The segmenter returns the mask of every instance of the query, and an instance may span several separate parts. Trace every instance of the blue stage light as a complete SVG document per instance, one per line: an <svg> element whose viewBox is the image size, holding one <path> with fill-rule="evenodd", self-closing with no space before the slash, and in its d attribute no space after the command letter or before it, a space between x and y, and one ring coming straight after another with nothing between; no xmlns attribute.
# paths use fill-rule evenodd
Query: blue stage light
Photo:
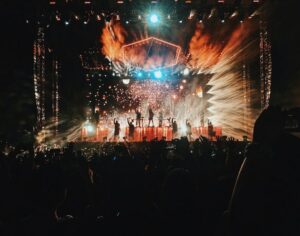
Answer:
<svg viewBox="0 0 300 236"><path fill-rule="evenodd" d="M158 70L159 71L155 71L154 73L154 77L158 79L162 78L162 72Z"/></svg>
<svg viewBox="0 0 300 236"><path fill-rule="evenodd" d="M143 74L141 71L137 73L137 75L140 79L143 75Z"/></svg>
<svg viewBox="0 0 300 236"><path fill-rule="evenodd" d="M150 17L150 19L151 23L155 23L154 24L158 23L159 19L157 15L156 14L152 14Z"/></svg>

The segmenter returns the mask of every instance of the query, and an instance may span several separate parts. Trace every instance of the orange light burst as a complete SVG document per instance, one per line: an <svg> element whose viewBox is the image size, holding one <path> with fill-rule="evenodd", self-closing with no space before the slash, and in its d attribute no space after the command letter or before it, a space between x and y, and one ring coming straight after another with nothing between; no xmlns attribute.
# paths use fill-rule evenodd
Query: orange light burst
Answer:
<svg viewBox="0 0 300 236"><path fill-rule="evenodd" d="M204 70L218 63L220 55L221 55L223 47L221 44L215 44L209 43L212 41L209 35L203 33L203 29L201 25L202 24L197 24L194 36L192 38L189 45L190 59L189 63L192 68L195 69L199 69Z"/></svg>
<svg viewBox="0 0 300 236"><path fill-rule="evenodd" d="M101 37L101 41L103 45L102 49L102 53L108 58L111 60L122 60L122 55L121 50L122 52L122 46L124 45L126 36L127 34L125 30L121 25L120 23L117 23L113 25L111 23L107 23L105 27L103 29Z"/></svg>

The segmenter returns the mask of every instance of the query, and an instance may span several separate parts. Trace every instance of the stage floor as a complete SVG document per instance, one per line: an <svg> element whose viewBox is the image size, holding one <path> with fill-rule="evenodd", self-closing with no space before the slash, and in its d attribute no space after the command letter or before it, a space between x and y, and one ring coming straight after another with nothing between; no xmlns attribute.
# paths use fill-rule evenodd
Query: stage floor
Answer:
<svg viewBox="0 0 300 236"><path fill-rule="evenodd" d="M179 130L175 135L171 127L136 127L133 138L129 138L129 130L127 126L123 132L121 131L120 137L114 137L113 132L115 131L111 128L103 127L97 127L94 132L89 132L84 127L81 132L81 141L96 142L110 142L123 141L124 137L128 141L137 142L150 141L156 138L160 140L164 138L168 141L171 141L172 139L179 138L183 136L186 136L186 132L183 130ZM208 127L196 127L192 129L192 133L191 138L195 139L201 136L212 138L208 134ZM222 131L221 127L213 127L213 137L222 136Z"/></svg>

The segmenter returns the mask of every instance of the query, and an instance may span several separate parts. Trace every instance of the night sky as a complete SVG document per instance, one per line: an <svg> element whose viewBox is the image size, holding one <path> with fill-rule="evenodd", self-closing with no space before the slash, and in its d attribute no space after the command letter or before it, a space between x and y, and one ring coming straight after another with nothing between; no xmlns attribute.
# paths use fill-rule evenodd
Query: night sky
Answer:
<svg viewBox="0 0 300 236"><path fill-rule="evenodd" d="M35 5L34 1L11 1L8 0L0 2L0 17L1 35L0 43L1 47L0 62L0 78L1 82L0 91L0 109L1 113L0 126L0 137L15 137L15 135L24 135L24 130L32 131L35 120L35 108L33 90L32 67L32 45L34 33L34 27L29 24L25 24L26 17L35 15ZM271 103L274 105L281 105L287 107L293 107L300 106L300 62L299 58L300 52L300 37L299 16L300 2L295 0L279 0L270 2L267 7L270 14L270 18L269 22L272 42L273 64L273 79ZM64 54L62 62L65 66L62 72L65 80L63 84L65 93L62 101L65 111L73 118L82 114L82 107L84 104L84 94L81 88L84 83L78 55L83 46L93 45L98 38L99 33L93 26L93 30L88 28L85 29L89 37L85 37L83 33L78 34L76 40L74 40L74 33L65 35L61 40L61 43L70 42L67 48L59 53Z"/></svg>

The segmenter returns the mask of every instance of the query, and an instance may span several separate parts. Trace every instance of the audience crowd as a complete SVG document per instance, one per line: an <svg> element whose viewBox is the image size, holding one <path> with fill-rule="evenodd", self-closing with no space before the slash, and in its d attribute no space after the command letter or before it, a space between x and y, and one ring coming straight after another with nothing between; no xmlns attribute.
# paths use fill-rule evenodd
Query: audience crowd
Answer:
<svg viewBox="0 0 300 236"><path fill-rule="evenodd" d="M98 146L82 149L72 142L65 149L52 149L34 153L17 150L9 150L3 147L0 156L0 235L183 235L226 235L230 236L259 235L299 235L300 205L300 140L284 130L284 118L277 108L270 108L263 112L256 122L254 130L253 142L238 141L231 138L221 137L214 142L202 137L190 143L186 137L167 142L163 140L138 143L104 143Z"/></svg>

